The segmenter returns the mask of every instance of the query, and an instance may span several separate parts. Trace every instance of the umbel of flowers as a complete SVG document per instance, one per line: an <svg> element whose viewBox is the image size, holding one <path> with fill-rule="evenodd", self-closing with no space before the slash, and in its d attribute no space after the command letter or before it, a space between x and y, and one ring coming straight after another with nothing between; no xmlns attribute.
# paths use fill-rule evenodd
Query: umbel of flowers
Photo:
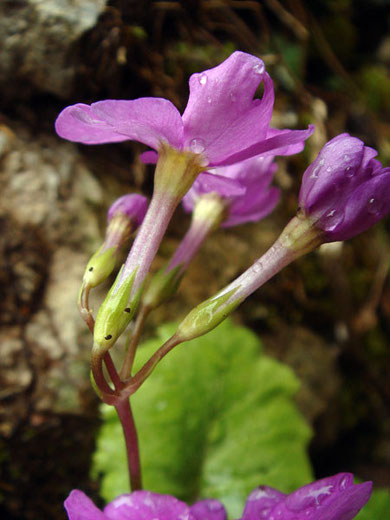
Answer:
<svg viewBox="0 0 390 520"><path fill-rule="evenodd" d="M223 321L241 302L289 263L326 242L351 238L374 224L390 211L390 168L384 168L375 158L377 152L355 137L343 133L328 142L304 174L299 197L299 208L271 248L235 280L195 308L182 320L173 336L159 348L137 373L133 373L133 364L146 317L159 305L175 294L190 262L209 235L220 227L227 227L261 219L272 211L280 197L279 189L270 186L276 167L275 156L299 153L314 130L312 126L305 130L279 130L271 127L274 98L273 83L261 59L242 52L236 52L217 67L191 76L188 103L182 115L170 101L159 98L100 101L91 105L77 104L62 111L56 122L57 133L63 138L86 144L95 144L136 140L152 148L141 156L144 162L156 163L153 194L149 206L141 195L128 195L113 204L109 212L107 232L104 243L87 265L79 298L80 311L93 334L91 364L94 387L103 401L115 407L122 425L126 444L132 494L119 497L106 507L102 514L81 491L73 491L65 503L70 520L113 519L226 520L226 511L218 501L201 501L189 507L173 497L142 491L141 469L136 430L129 397L137 391L162 358L177 345L206 333ZM265 486L256 490L249 496L241 520L303 520L351 520L370 497L371 483L354 485L350 474L340 474L304 487L289 496ZM192 213L191 224L173 257L157 274L147 281L153 261L173 213L182 200L185 210ZM129 253L95 318L89 308L88 299L90 290L106 278L114 268L118 251L137 228L139 228ZM113 363L110 351L133 318L132 334L120 370ZM261 100L254 97L260 83L264 87Z"/></svg>

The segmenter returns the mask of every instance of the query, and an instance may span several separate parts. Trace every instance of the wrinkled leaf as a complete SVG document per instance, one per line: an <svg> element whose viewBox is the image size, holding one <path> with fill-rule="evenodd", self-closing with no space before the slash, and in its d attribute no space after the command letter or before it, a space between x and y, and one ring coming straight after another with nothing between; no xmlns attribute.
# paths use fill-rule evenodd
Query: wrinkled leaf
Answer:
<svg viewBox="0 0 390 520"><path fill-rule="evenodd" d="M262 354L258 338L251 331L227 321L207 335L179 346L164 359L132 400L139 434L145 488L158 492L172 494L188 502L200 497L214 497L223 501L233 517L240 514L247 495L255 487L264 483L288 492L310 481L312 476L306 450L310 431L297 409L293 399L299 384L291 369ZM94 475L102 474L102 496L109 501L122 492L128 492L127 471L121 430L113 409L105 406L103 410L103 424L99 436L94 461ZM171 324L161 327L158 338L147 341L139 350L138 368L177 328Z"/></svg>

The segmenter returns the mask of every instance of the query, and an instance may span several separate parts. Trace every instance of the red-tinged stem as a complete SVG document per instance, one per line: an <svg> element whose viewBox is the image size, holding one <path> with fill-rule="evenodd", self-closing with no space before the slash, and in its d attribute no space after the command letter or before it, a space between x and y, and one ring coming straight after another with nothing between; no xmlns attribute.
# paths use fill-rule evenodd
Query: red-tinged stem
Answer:
<svg viewBox="0 0 390 520"><path fill-rule="evenodd" d="M87 283L87 285L83 282L80 292L78 303L79 311L82 318L85 322L89 328L93 335L95 321L92 314L89 308L89 295L91 287Z"/></svg>
<svg viewBox="0 0 390 520"><path fill-rule="evenodd" d="M114 405L121 423L124 435L126 447L130 484L131 490L134 491L142 489L142 480L139 449L138 438L136 428L130 404L129 398L125 398L116 402Z"/></svg>
<svg viewBox="0 0 390 520"><path fill-rule="evenodd" d="M115 366L112 360L110 353L107 351L104 355L104 361L109 375L111 380L114 384L115 390L119 391L123 386L123 383L122 383Z"/></svg>
<svg viewBox="0 0 390 520"><path fill-rule="evenodd" d="M122 398L132 395L144 382L149 376L160 361L176 346L181 343L180 339L179 339L174 335L163 344L151 357L135 375L134 377L130 378L122 389L120 394Z"/></svg>
<svg viewBox="0 0 390 520"><path fill-rule="evenodd" d="M106 381L104 375L103 371L103 367L102 360L103 362L103 357L99 355L97 356L92 355L91 362L91 368L94 379L97 386L100 391L104 394L114 396L114 391L110 387Z"/></svg>

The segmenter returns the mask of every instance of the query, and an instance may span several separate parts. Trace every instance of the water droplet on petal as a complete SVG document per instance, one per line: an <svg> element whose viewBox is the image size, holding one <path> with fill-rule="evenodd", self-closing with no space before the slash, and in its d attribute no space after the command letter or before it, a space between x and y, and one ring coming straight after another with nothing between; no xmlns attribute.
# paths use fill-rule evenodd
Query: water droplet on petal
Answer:
<svg viewBox="0 0 390 520"><path fill-rule="evenodd" d="M204 73L202 73L199 78L199 82L201 85L205 85L207 83L208 79L207 75Z"/></svg>
<svg viewBox="0 0 390 520"><path fill-rule="evenodd" d="M345 170L346 175L348 178L352 178L353 177L355 173L354 169L351 168L351 166L348 166Z"/></svg>
<svg viewBox="0 0 390 520"><path fill-rule="evenodd" d="M348 162L349 160L350 162L350 156L346 154L345 153L343 157L344 161Z"/></svg>
<svg viewBox="0 0 390 520"><path fill-rule="evenodd" d="M368 204L368 213L370 213L372 215L379 215L381 212L383 207L383 203L380 199L376 198L370 198Z"/></svg>
<svg viewBox="0 0 390 520"><path fill-rule="evenodd" d="M207 99L207 103L211 104L212 100L211 97L208 97Z"/></svg>
<svg viewBox="0 0 390 520"><path fill-rule="evenodd" d="M268 515L271 509L272 508L265 508L260 511L260 517L269 520L269 516Z"/></svg>
<svg viewBox="0 0 390 520"><path fill-rule="evenodd" d="M236 101L236 97L235 93L231 92L233 93L230 93L230 98L232 102L235 102Z"/></svg>
<svg viewBox="0 0 390 520"><path fill-rule="evenodd" d="M286 499L285 504L290 511L303 513L310 508L316 508L322 504L332 493L334 489L334 485L325 485L319 488L308 487L310 488L302 488L290 495Z"/></svg>
<svg viewBox="0 0 390 520"><path fill-rule="evenodd" d="M319 171L322 167L324 164L325 160L323 159L321 159L314 167L310 176L310 178L318 178Z"/></svg>
<svg viewBox="0 0 390 520"><path fill-rule="evenodd" d="M340 480L339 484L339 488L342 490L346 489L352 483L353 479L350 475L346 475Z"/></svg>
<svg viewBox="0 0 390 520"><path fill-rule="evenodd" d="M344 218L344 214L341 210L332 209L325 214L325 218L323 222L324 226L327 231L331 231L335 229L337 225L341 223Z"/></svg>
<svg viewBox="0 0 390 520"><path fill-rule="evenodd" d="M265 67L263 63L262 62L253 66L253 71L256 73L254 74L262 75L264 73Z"/></svg>
<svg viewBox="0 0 390 520"><path fill-rule="evenodd" d="M329 174L332 170L332 169L329 165L326 169L326 170Z"/></svg>
<svg viewBox="0 0 390 520"><path fill-rule="evenodd" d="M202 138L195 138L190 141L190 150L194 153L202 153L205 149L205 144Z"/></svg>

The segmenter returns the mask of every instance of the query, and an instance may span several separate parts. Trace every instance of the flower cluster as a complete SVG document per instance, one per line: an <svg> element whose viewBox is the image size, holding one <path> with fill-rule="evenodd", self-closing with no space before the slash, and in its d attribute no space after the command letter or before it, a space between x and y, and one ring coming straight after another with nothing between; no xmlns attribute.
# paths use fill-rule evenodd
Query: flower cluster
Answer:
<svg viewBox="0 0 390 520"><path fill-rule="evenodd" d="M250 493L240 520L307 520L352 520L369 499L372 488L372 483L353 484L353 476L348 473L341 473L331 477L325 478L302 487L288 495L267 486L261 486ZM120 496L106 506L102 513L84 493L78 490L73 490L65 502L65 506L70 520L227 520L227 514L223 505L217 500L212 499L199 501L190 506L170 495L162 495L146 491L138 491Z"/></svg>
<svg viewBox="0 0 390 520"><path fill-rule="evenodd" d="M100 511L84 493L74 490L64 504L71 520L227 520L225 507L216 500L203 500L190 506L173 497L141 490L141 475L136 431L128 398L136 391L168 352L181 343L206 333L223 321L241 302L289 263L326 242L349 239L373 225L390 212L390 168L384 168L375 157L377 152L356 138L343 133L328 142L304 174L299 197L299 208L273 245L243 273L219 292L193 309L182 321L175 332L133 376L133 363L144 323L148 313L174 294L190 262L209 235L217 229L260 220L272 211L280 198L280 190L270 185L277 167L275 156L299 153L314 130L312 124L305 130L276 129L271 126L274 98L273 83L261 59L242 52L234 52L229 58L214 68L192 75L189 81L189 99L182 116L170 101L159 98L100 101L91 105L77 104L62 111L56 122L57 133L63 138L86 144L95 144L135 140L152 148L141 156L143 162L156 163L153 194L149 206L141 195L126 196L115 203L109 211L107 232L104 243L87 265L79 300L80 311L94 336L91 362L93 378L102 401L114 405L124 429L133 493L119 497ZM352 520L367 501L371 492L371 483L353 484L352 475L344 473L309 484L288 495L268 487L260 487L249 495L240 520ZM192 213L191 225L170 261L147 283L152 264L173 213L182 200L185 211ZM126 260L94 319L88 307L88 291L105 279L114 268L119 248L138 226L138 232ZM121 369L117 371L109 351L134 317L135 322ZM261 99L254 97L260 84L264 90Z"/></svg>

